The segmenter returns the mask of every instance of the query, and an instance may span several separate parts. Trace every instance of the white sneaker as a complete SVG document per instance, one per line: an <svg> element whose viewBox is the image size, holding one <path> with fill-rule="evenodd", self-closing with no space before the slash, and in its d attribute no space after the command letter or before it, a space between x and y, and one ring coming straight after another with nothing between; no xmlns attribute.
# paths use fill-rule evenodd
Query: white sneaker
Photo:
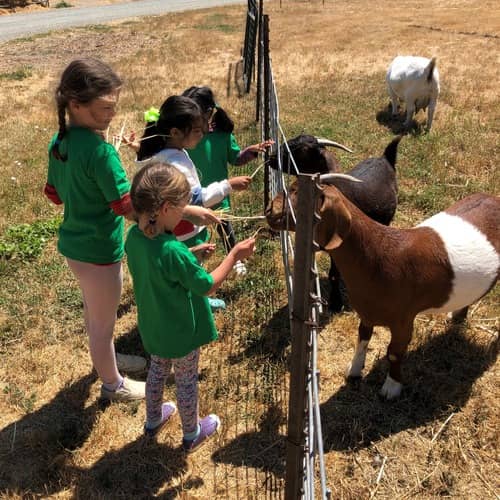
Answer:
<svg viewBox="0 0 500 500"><path fill-rule="evenodd" d="M121 372L131 373L145 371L147 362L145 358L139 356L116 353L116 359L118 370Z"/></svg>
<svg viewBox="0 0 500 500"><path fill-rule="evenodd" d="M125 402L145 399L145 382L135 381L124 377L122 385L114 391L110 390L103 386L101 386L101 398L113 401L120 401Z"/></svg>
<svg viewBox="0 0 500 500"><path fill-rule="evenodd" d="M233 268L237 275L242 276L246 274L248 272L244 263L240 261L237 261L234 266Z"/></svg>

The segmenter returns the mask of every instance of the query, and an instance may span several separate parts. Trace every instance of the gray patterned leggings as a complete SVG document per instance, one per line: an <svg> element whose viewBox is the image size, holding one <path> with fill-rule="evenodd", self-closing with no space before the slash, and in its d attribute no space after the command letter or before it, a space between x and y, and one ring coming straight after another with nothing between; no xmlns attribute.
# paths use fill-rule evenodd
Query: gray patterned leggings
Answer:
<svg viewBox="0 0 500 500"><path fill-rule="evenodd" d="M173 364L176 387L177 404L182 425L184 435L191 433L197 430L199 414L198 395L198 372L199 350L198 348L184 357L172 359L163 358L155 355L151 355L151 362L146 383L146 414L148 422L160 421L162 415L161 408L163 401L163 392L166 378L170 372Z"/></svg>

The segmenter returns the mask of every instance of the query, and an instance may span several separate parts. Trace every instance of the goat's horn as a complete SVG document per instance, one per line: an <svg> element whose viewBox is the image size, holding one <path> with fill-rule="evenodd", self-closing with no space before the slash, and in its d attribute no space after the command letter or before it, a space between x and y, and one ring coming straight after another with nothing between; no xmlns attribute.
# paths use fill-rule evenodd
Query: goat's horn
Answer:
<svg viewBox="0 0 500 500"><path fill-rule="evenodd" d="M331 173L327 174L324 174L320 175L320 182L325 183L332 180L336 178L340 178L348 180L355 182L363 182L363 181L347 174L337 173Z"/></svg>
<svg viewBox="0 0 500 500"><path fill-rule="evenodd" d="M351 153L353 153L353 151L347 147L341 144L334 141L327 139L316 137L317 141L320 146L331 146L339 148Z"/></svg>

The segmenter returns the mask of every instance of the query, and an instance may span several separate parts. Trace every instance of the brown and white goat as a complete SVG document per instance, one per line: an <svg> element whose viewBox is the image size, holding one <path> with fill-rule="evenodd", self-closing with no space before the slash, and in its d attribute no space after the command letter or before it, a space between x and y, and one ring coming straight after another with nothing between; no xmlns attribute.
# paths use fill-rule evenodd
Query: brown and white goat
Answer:
<svg viewBox="0 0 500 500"><path fill-rule="evenodd" d="M364 366L368 344L375 326L387 326L391 332L391 340L388 347L389 371L381 392L388 400L397 397L401 391L401 364L411 338L415 316L423 312L452 312L455 318L465 319L468 306L486 294L497 282L500 270L500 198L484 194L471 195L411 229L399 229L377 223L369 218L351 202L334 186L323 186L318 209L321 219L317 227L316 240L322 250L326 250L334 259L346 284L352 306L360 317L357 347L353 358L346 371L346 377L360 377ZM271 203L266 212L268 224L275 229L283 229L287 223L288 214L283 210L284 197L281 193ZM288 189L293 207L297 206L297 182ZM294 224L290 217L288 228L294 230Z"/></svg>

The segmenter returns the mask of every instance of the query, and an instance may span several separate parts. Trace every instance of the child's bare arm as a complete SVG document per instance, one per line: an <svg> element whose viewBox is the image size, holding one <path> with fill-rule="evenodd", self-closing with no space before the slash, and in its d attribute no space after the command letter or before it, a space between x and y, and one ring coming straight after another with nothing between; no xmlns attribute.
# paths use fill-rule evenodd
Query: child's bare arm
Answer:
<svg viewBox="0 0 500 500"><path fill-rule="evenodd" d="M215 214L212 210L201 206L193 205L187 205L183 211L183 217L193 223L200 226L214 224L219 224L221 221Z"/></svg>
<svg viewBox="0 0 500 500"><path fill-rule="evenodd" d="M257 157L260 152L264 152L266 149L274 144L274 140L268 140L261 143L254 144L247 147L241 151L237 159L235 165L239 166L243 165L253 160Z"/></svg>
<svg viewBox="0 0 500 500"><path fill-rule="evenodd" d="M229 274L238 260L242 260L252 255L255 250L255 241L254 237L249 239L245 240L238 243L232 248L230 252L217 268L210 274L214 280L214 284L207 294L210 295L216 291Z"/></svg>

